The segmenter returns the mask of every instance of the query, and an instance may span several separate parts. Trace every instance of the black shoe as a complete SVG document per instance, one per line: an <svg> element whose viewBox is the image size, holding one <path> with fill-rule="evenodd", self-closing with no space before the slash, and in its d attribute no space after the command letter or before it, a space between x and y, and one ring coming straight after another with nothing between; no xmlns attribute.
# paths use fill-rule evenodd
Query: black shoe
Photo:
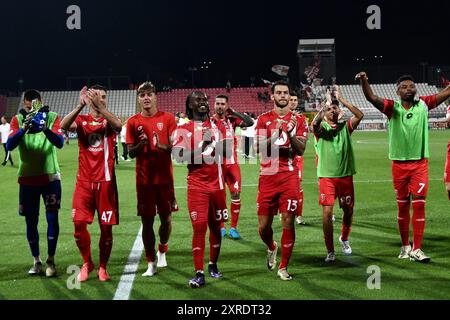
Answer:
<svg viewBox="0 0 450 320"><path fill-rule="evenodd" d="M211 277L215 278L219 278L223 276L222 275L219 271L216 263L213 263L208 265L208 271Z"/></svg>
<svg viewBox="0 0 450 320"><path fill-rule="evenodd" d="M6 165L6 161L4 161L4 163L3 161L1 165L4 166Z"/></svg>

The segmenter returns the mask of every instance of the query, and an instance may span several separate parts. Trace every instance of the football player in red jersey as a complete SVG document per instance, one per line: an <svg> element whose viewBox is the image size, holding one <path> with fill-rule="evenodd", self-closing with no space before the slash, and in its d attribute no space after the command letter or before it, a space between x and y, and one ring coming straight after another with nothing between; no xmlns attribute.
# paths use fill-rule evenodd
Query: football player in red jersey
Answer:
<svg viewBox="0 0 450 320"><path fill-rule="evenodd" d="M209 260L208 271L211 277L218 278L222 276L218 269L217 265L221 244L220 223L228 220L228 211L226 205L226 195L221 163L222 156L229 157L231 150L227 150L232 143L231 137L227 137L222 126L216 126L209 116L208 98L204 92L194 91L186 99L186 113L191 121L177 128L173 136L173 155L177 162L188 162L187 195L188 210L193 228L192 251L196 275L189 282L190 287L197 288L205 285L205 279L203 270L204 264L205 239L207 228L209 227L210 256Z"/></svg>
<svg viewBox="0 0 450 320"><path fill-rule="evenodd" d="M269 112L264 113L258 117L256 128L257 145L261 160L261 167L258 190L257 203L257 209L259 224L259 235L268 248L267 253L267 267L271 270L275 269L278 245L273 239L272 221L278 211L282 216L282 225L281 250L282 257L277 274L283 280L291 280L292 276L287 271L287 267L295 242L295 235L294 220L297 213L300 198L299 191L300 190L296 155L303 155L306 146L308 131L304 121L290 110L288 106L290 96L288 83L279 80L271 86L271 99L274 103L274 108Z"/></svg>
<svg viewBox="0 0 450 320"><path fill-rule="evenodd" d="M137 210L142 222L142 236L148 267L143 276L153 276L156 272L158 267L167 267L167 262L165 254L168 249L168 243L172 227L172 211L178 210L175 198L171 154L171 145L170 138L176 127L175 119L172 114L158 110L157 103L156 89L151 82L145 82L138 87L137 93L139 105L142 111L127 120L126 140L131 158L136 158L136 174ZM153 228L154 220L157 213L161 223L159 230L159 242L157 256L157 264L155 264L155 234Z"/></svg>
<svg viewBox="0 0 450 320"><path fill-rule="evenodd" d="M304 196L303 190L301 184L303 177L303 167L304 161L303 156L297 156L297 163L298 173L300 185L298 208L297 212L296 223L300 225L305 225L306 223L303 217L303 200L304 202L303 194ZM289 107L291 111L301 118L300 122L305 124L306 127L308 127L307 118L301 113L297 111L298 103L298 95L295 91L291 91L290 96L289 103Z"/></svg>
<svg viewBox="0 0 450 320"><path fill-rule="evenodd" d="M234 132L235 128L239 127L243 128L252 126L254 121L248 116L233 110L229 105L229 100L228 96L222 94L215 97L214 112L212 119L216 124L216 125L225 127L226 134L233 138L232 149L230 158L224 160L222 165L224 178L230 192L231 198L231 203L230 207L231 215L231 221L229 235L232 239L240 239L241 237L237 229L238 222L241 205L240 199L241 187L241 174L238 162L237 151L237 141ZM221 234L223 238L226 234L225 223L221 223Z"/></svg>
<svg viewBox="0 0 450 320"><path fill-rule="evenodd" d="M117 134L121 129L121 122L117 117L107 110L107 89L96 84L88 90L85 86L80 92L79 105L61 121L61 129L78 133L79 165L73 199L72 216L75 230L74 237L83 259L83 264L77 279L82 282L88 280L89 273L94 270L94 264L91 255L91 241L87 226L93 222L95 211L98 211L101 233L99 242L100 256L98 276L101 281L106 281L110 279L106 266L110 256L113 241L112 226L119 224L119 209L117 188L114 165L114 149ZM89 105L89 114L80 114L85 105Z"/></svg>
<svg viewBox="0 0 450 320"><path fill-rule="evenodd" d="M445 165L444 178L446 189L448 193L448 198L450 201L450 139L447 146L447 154L446 161ZM450 105L448 105L447 109L446 118L449 125L450 125Z"/></svg>

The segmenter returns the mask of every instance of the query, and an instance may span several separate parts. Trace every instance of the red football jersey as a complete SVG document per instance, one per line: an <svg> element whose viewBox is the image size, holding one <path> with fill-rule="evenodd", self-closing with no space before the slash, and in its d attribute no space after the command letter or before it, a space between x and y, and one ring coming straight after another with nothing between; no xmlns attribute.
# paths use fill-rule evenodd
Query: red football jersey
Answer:
<svg viewBox="0 0 450 320"><path fill-rule="evenodd" d="M111 127L104 118L95 119L89 114L84 115L78 115L75 121L77 125L76 131L78 136L79 156L79 166L77 175L77 179L81 181L90 181L94 182L109 181L115 178L114 167L114 147L116 143L117 133Z"/></svg>
<svg viewBox="0 0 450 320"><path fill-rule="evenodd" d="M224 184L221 164L217 160L214 150L210 155L207 148L201 158L192 159L188 164L188 188L197 188L205 190L220 190L224 189ZM202 123L193 121L177 127L173 135L174 147L182 148L185 152L189 152L195 148L199 148L203 142L203 135L206 129L212 130L212 140L217 142L223 138L220 138L226 135L222 127L216 126L212 120L209 118Z"/></svg>
<svg viewBox="0 0 450 320"><path fill-rule="evenodd" d="M236 153L237 141L234 132L235 124L236 122L231 119L227 118L220 120L217 119L213 117L211 119L214 123L219 129L222 135L223 132L224 136L223 139L228 139L230 144L231 144L231 153L230 157L226 158L223 158L222 163L223 164L228 164L226 165L238 163L237 162L237 151Z"/></svg>
<svg viewBox="0 0 450 320"><path fill-rule="evenodd" d="M277 173L298 170L297 165L297 159L291 151L291 144L286 132L288 123L289 123L294 113L290 112L283 117L279 116L272 110L272 111L261 114L258 118L256 128L255 127L257 137L261 137L269 138L274 132L279 130L275 128L279 122L282 122L283 131L279 138L275 141L274 145L278 147L278 156L276 151L274 155L270 154L265 150L258 150L261 154L261 175L269 175ZM297 125L295 131L295 136L307 139L308 135L308 129L306 119L304 116L295 116L297 120Z"/></svg>
<svg viewBox="0 0 450 320"><path fill-rule="evenodd" d="M126 143L134 145L140 142L139 137L144 132L148 139L148 144L144 147L143 151L138 154L136 158L136 184L139 185L173 184L173 174L171 154L159 149L155 146L154 133L158 134L159 142L162 144L171 145L170 137L176 128L175 117L170 113L159 111L153 116L147 117L140 114L133 115L127 122Z"/></svg>

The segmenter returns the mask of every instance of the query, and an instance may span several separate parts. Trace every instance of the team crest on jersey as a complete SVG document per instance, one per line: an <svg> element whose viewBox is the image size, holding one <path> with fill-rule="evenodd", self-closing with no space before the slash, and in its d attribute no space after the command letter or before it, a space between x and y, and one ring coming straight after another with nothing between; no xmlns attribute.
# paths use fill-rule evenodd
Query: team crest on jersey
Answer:
<svg viewBox="0 0 450 320"><path fill-rule="evenodd" d="M84 121L82 123L83 126L87 125L87 123L88 122Z"/></svg>
<svg viewBox="0 0 450 320"><path fill-rule="evenodd" d="M157 127L161 132L163 128L163 123L159 122L158 124L157 122Z"/></svg>
<svg viewBox="0 0 450 320"><path fill-rule="evenodd" d="M192 211L190 214L193 221L197 220L197 218L198 216L196 211Z"/></svg>
<svg viewBox="0 0 450 320"><path fill-rule="evenodd" d="M287 134L283 131L281 135L279 137L274 143L276 145L281 146L285 145L288 139L287 136Z"/></svg>

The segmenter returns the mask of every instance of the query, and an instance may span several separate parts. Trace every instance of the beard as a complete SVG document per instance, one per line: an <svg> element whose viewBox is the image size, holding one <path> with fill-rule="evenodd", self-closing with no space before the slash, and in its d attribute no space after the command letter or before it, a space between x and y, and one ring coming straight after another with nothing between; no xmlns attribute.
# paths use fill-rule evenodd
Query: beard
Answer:
<svg viewBox="0 0 450 320"><path fill-rule="evenodd" d="M275 104L278 108L282 108L282 109L287 107L289 104L287 100L284 104L284 102L279 102L281 101L274 100Z"/></svg>

